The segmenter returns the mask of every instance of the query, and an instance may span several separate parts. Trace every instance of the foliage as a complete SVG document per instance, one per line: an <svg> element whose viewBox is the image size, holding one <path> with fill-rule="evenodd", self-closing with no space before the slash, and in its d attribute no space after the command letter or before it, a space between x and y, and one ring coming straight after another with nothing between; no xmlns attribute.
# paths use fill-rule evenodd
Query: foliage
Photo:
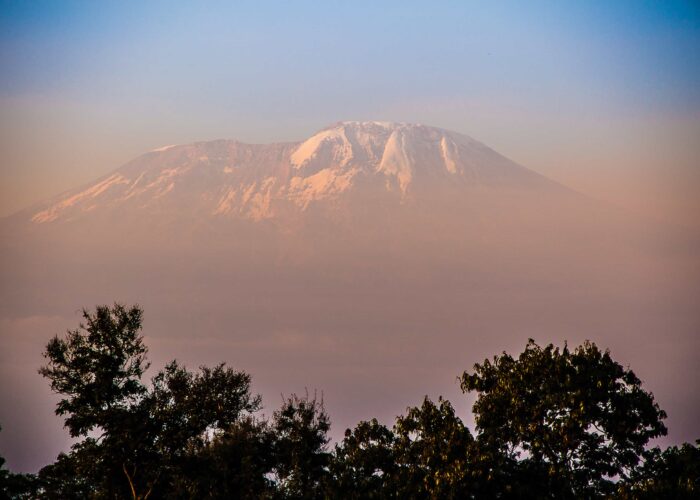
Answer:
<svg viewBox="0 0 700 500"><path fill-rule="evenodd" d="M398 467L396 482L398 496L403 497L415 494L422 497L439 498L451 498L466 497L470 488L468 471L469 467L468 461L473 438L469 431L455 414L454 409L448 401L440 398L437 405L426 397L421 407L408 408L406 416L397 418L394 428L395 440L394 453Z"/></svg>
<svg viewBox="0 0 700 500"><path fill-rule="evenodd" d="M328 450L330 422L321 399L291 395L268 420L255 414L261 409L261 397L251 394L251 376L221 365L192 372L173 360L146 383L141 380L148 365L141 331L142 309L117 305L84 312L85 325L50 341L45 352L48 363L40 371L61 396L55 413L64 417L71 436L83 438L35 476L6 472L0 456L0 498L184 498L610 498L633 499L660 498L697 498L700 485L700 447L688 444L678 447L645 449L649 440L665 433L664 414L633 372L612 360L609 353L588 342L574 349L538 346L531 340L517 359L504 353L475 366L460 378L462 390L478 393L473 409L477 426L475 435L468 430L449 401L424 399L420 406L409 407L390 429L373 418L347 430L332 452Z"/></svg>
<svg viewBox="0 0 700 500"><path fill-rule="evenodd" d="M81 479L86 479L89 486L97 488L96 495L139 498L158 497L169 488L169 484L182 474L191 454L202 445L211 433L228 428L235 423L241 414L259 409L261 399L250 394L250 376L220 365L212 369L205 367L195 375L173 361L156 375L148 389L140 380L147 366L146 350L141 334L142 310L136 306L128 309L118 304L113 307L98 306L94 314L84 310L86 325L69 332L66 339L56 337L49 342L45 355L49 361L39 372L50 380L52 389L64 396L58 404L56 414L66 415L66 425L73 436L85 435L92 430L100 432L98 439L88 438L74 448L72 453L56 464L74 470L75 476L70 483L47 482L47 487L58 495L62 488L81 488ZM54 477L55 470L42 471L45 478ZM95 474L99 479L90 478L89 473Z"/></svg>
<svg viewBox="0 0 700 500"><path fill-rule="evenodd" d="M275 464L273 452L275 436L266 421L254 419L251 415L240 419L227 429L199 448L191 455L184 469L188 472L173 479L169 495L170 498L234 498L247 499L272 497L274 492L274 484L270 477Z"/></svg>
<svg viewBox="0 0 700 500"><path fill-rule="evenodd" d="M374 419L370 421L360 422L353 430L347 429L343 441L336 445L331 464L332 484L332 496L343 498L383 498L390 497L395 490L395 480L397 468L394 448L395 437L392 431Z"/></svg>
<svg viewBox="0 0 700 500"><path fill-rule="evenodd" d="M64 396L57 405L56 414L61 416L66 415L65 423L72 437L83 436L95 428L107 430L118 413L127 411L147 391L140 379L149 365L146 360L147 349L140 334L142 319L142 311L137 305L128 309L116 303L113 308L98 306L94 314L83 309L83 316L86 322L76 330L68 331L65 340L56 336L48 343L44 356L49 360L48 364L40 369L40 374L49 379L52 391Z"/></svg>
<svg viewBox="0 0 700 500"><path fill-rule="evenodd" d="M274 453L276 461L274 470L281 496L296 498L323 498L323 491L327 477L330 454L327 450L328 439L327 434L330 428L330 420L323 406L323 401L316 398L311 398L307 395L303 398L293 395L285 400L281 408L274 413L271 426L275 435Z"/></svg>
<svg viewBox="0 0 700 500"><path fill-rule="evenodd" d="M648 440L667 433L662 421L665 415L654 401L653 396L641 388L641 383L634 373L612 360L609 353L601 351L589 341L572 351L565 347L561 350L551 345L542 348L530 340L524 352L516 359L505 353L475 366L473 374L465 372L460 380L464 391L476 391L479 395L473 407L480 441L509 458L522 460L527 467L546 468L548 474L547 489L553 496L562 497L599 495L614 490L613 478L626 479L637 465Z"/></svg>
<svg viewBox="0 0 700 500"><path fill-rule="evenodd" d="M672 446L663 451L657 447L645 452L645 461L643 466L636 471L631 479L620 486L620 494L621 498L652 499L661 498L690 499L700 497L700 439L695 444L685 443L680 447Z"/></svg>
<svg viewBox="0 0 700 500"><path fill-rule="evenodd" d="M103 463L105 459L104 449L100 447L95 439L89 438L73 446L70 454L60 453L56 462L41 469L38 476L43 498L52 499L85 498L96 498L100 492L105 493L109 488L112 479L104 473L105 469ZM124 480L120 474L119 479Z"/></svg>

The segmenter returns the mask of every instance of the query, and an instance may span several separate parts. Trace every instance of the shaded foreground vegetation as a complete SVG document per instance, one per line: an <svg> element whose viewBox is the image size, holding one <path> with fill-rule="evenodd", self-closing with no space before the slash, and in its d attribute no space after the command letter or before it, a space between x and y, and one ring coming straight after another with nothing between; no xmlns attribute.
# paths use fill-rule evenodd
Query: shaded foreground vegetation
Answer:
<svg viewBox="0 0 700 500"><path fill-rule="evenodd" d="M448 400L427 398L418 406L409 408L390 428L373 419L346 431L343 441L329 447L330 421L319 398L290 396L268 420L260 416L261 398L250 391L250 375L221 365L192 372L174 361L158 372L148 385L141 380L149 365L141 333L142 309L117 305L84 312L85 323L62 338L54 337L46 347L47 364L39 371L62 398L56 408L71 435L83 439L36 475L14 474L0 468L0 496L15 498L582 498L697 498L700 494L700 446L689 444L664 450L647 447L649 440L666 434L665 415L632 371L615 362L607 352L588 342L576 348L540 347L531 339L517 359L503 352L460 376L463 392L476 392L474 434L463 423Z"/></svg>

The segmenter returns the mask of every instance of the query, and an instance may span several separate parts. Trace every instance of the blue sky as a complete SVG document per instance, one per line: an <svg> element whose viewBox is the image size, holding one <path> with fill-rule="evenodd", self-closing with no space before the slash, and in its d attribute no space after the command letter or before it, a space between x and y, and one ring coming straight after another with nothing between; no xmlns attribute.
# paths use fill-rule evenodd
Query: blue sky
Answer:
<svg viewBox="0 0 700 500"><path fill-rule="evenodd" d="M618 194L613 188L634 172L642 190L645 184L658 186L660 163L672 163L673 172L658 200L690 196L673 190L695 179L694 159L698 157L694 139L700 131L700 4L696 2L545 2L108 2L2 2L0 17L0 142L5 190L1 215L100 175L144 151L160 145L223 137L258 142L300 139L331 122L346 119L383 119L427 123L467 133L530 167L583 190L609 198ZM652 137L659 142L649 153L642 148ZM631 199L641 193L621 193Z"/></svg>

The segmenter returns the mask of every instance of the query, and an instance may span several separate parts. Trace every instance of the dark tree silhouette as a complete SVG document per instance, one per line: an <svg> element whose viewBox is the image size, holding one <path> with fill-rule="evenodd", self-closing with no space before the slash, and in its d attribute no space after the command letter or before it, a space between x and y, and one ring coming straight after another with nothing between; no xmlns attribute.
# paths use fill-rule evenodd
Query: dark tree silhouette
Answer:
<svg viewBox="0 0 700 500"><path fill-rule="evenodd" d="M392 431L374 419L370 421L360 422L353 430L347 429L343 441L336 445L331 465L332 483L332 496L338 498L385 498L390 497L397 491L396 478L397 466L394 452L395 437Z"/></svg>
<svg viewBox="0 0 700 500"><path fill-rule="evenodd" d="M675 446L670 447L663 451L657 447L645 452L645 461L643 466L636 470L631 479L620 485L619 496L624 499L655 499L659 498L676 499L693 499L700 498L700 439L694 444L686 443L679 447Z"/></svg>
<svg viewBox="0 0 700 500"><path fill-rule="evenodd" d="M85 324L49 342L46 351L47 365L40 370L61 397L56 410L73 436L83 438L67 453L60 454L56 462L43 468L38 475L14 474L2 468L4 460L0 457L0 498L150 498L297 498L618 498L622 499L697 498L700 493L700 447L688 444L678 447L646 449L649 440L665 433L664 414L633 372L612 360L609 353L588 342L574 349L538 346L531 339L517 359L504 353L474 366L473 372L464 372L460 379L463 391L478 393L473 409L477 427L472 435L447 400L425 398L420 406L409 407L390 429L375 419L357 424L332 451L328 450L330 421L320 399L291 395L268 420L255 414L261 407L261 399L250 392L250 375L220 365L191 372L173 360L147 383L141 381L148 364L141 332L142 312L138 306L127 308L118 304L84 312Z"/></svg>
<svg viewBox="0 0 700 500"><path fill-rule="evenodd" d="M640 381L632 371L613 361L608 352L599 350L595 344L587 342L572 351L565 347L561 350L551 345L542 348L530 340L524 352L516 359L505 353L474 366L474 373L464 372L460 382L464 391L475 391L479 394L473 407L480 442L510 458L522 460L525 466L548 471L547 487L553 496L566 497L599 495L614 491L614 478L625 480L639 463L646 444L650 439L666 434L666 428L662 422L666 415L659 408L651 394L642 389Z"/></svg>
<svg viewBox="0 0 700 500"><path fill-rule="evenodd" d="M93 314L83 309L84 322L75 330L68 331L65 339L55 336L48 344L44 355L49 363L38 371L49 380L53 391L64 396L57 405L56 414L60 416L67 415L64 422L72 437L81 436L96 428L105 430L115 423L115 415L132 407L147 390L140 380L148 365L146 358L147 349L140 334L143 312L137 305L128 309L116 303L113 308L106 306L98 306Z"/></svg>
<svg viewBox="0 0 700 500"><path fill-rule="evenodd" d="M420 407L409 408L406 415L398 418L394 427L395 440L394 453L398 467L396 482L398 496L403 497L417 493L422 497L435 498L466 498L471 485L469 483L469 458L473 437L456 414L450 402L440 398L436 404L426 397Z"/></svg>
<svg viewBox="0 0 700 500"><path fill-rule="evenodd" d="M330 420L323 406L323 402L315 397L311 398L307 395L303 398L293 395L286 399L281 408L274 413L271 426L275 434L275 454L276 460L275 471L281 496L295 498L322 498L327 479L330 454L327 450L329 439L327 435L330 428Z"/></svg>
<svg viewBox="0 0 700 500"><path fill-rule="evenodd" d="M275 436L266 421L257 419L251 416L245 416L231 426L200 447L189 457L187 465L183 469L186 473L174 478L168 496L170 498L229 498L246 499L269 498L274 497L275 485L270 476L275 466L275 458L273 452Z"/></svg>
<svg viewBox="0 0 700 500"><path fill-rule="evenodd" d="M174 479L185 473L189 455L202 446L210 434L232 426L242 414L256 411L260 406L260 397L250 395L250 375L221 366L206 368L195 374L173 362L154 377L150 389L142 383L141 378L147 366L146 350L141 334L142 310L137 306L128 309L117 303L114 307L98 306L94 314L84 310L85 323L77 330L69 331L66 340L56 337L49 342L45 355L49 362L39 372L51 381L52 389L65 397L58 403L56 414L66 415L66 425L73 436L86 436L92 430L100 435L96 438L89 437L74 447L72 454L58 463L75 471L90 470L97 476L89 481L98 491L98 496L129 496L142 499L161 497ZM51 470L46 470L43 477L50 477ZM91 467L85 467L86 460L90 461Z"/></svg>

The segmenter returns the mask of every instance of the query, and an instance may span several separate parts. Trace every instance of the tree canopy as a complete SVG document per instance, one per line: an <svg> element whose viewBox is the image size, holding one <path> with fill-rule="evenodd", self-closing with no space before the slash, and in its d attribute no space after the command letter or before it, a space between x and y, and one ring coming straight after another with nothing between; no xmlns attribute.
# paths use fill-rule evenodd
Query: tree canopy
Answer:
<svg viewBox="0 0 700 500"><path fill-rule="evenodd" d="M39 372L50 380L52 389L63 396L57 406L56 413L65 417L65 424L73 437L84 436L85 440L75 445L71 454L60 458L56 465L72 469L76 478L80 478L79 468L89 462L91 473L98 471L88 485L101 495L140 498L154 498L159 491L166 491L185 470L192 455L209 441L211 435L229 428L242 416L260 409L260 398L250 393L250 375L221 365L211 368L203 367L199 373L192 373L174 361L154 376L149 387L140 380L148 366L146 349L141 335L142 311L137 305L130 308L117 304L113 307L99 306L94 313L84 311L85 324L67 334L65 339L54 337L49 343L45 353L48 363ZM97 431L98 437L87 436L92 431Z"/></svg>
<svg viewBox="0 0 700 500"><path fill-rule="evenodd" d="M566 346L561 350L551 344L543 348L531 340L517 359L505 353L475 366L474 373L464 373L460 381L464 392L476 391L478 396L473 408L480 439L509 458L520 459L547 472L548 486L556 497L574 497L608 493L614 490L614 479L627 479L640 461L645 445L652 439L666 434L666 428L662 421L666 415L655 402L651 394L642 389L641 382L631 370L624 368L612 359L608 351L602 351L593 343L587 342L571 351Z"/></svg>
<svg viewBox="0 0 700 500"><path fill-rule="evenodd" d="M659 498L697 498L700 493L700 447L690 444L664 449L648 447L649 440L665 434L664 413L633 372L614 361L609 353L588 342L573 349L538 345L531 339L517 358L505 353L479 363L459 378L464 393L476 392L473 410L477 428L470 432L448 400L425 398L419 406L410 407L389 427L372 418L346 431L343 440L330 447L330 419L320 399L290 395L268 419L260 415L262 399L251 392L251 376L222 364L191 371L174 360L144 382L149 363L141 331L143 310L117 304L83 312L85 322L62 337L51 338L44 353L48 363L40 370L60 397L55 413L64 418L69 434L81 440L36 475L11 473L2 467L4 460L0 457L0 498L271 498Z"/></svg>

